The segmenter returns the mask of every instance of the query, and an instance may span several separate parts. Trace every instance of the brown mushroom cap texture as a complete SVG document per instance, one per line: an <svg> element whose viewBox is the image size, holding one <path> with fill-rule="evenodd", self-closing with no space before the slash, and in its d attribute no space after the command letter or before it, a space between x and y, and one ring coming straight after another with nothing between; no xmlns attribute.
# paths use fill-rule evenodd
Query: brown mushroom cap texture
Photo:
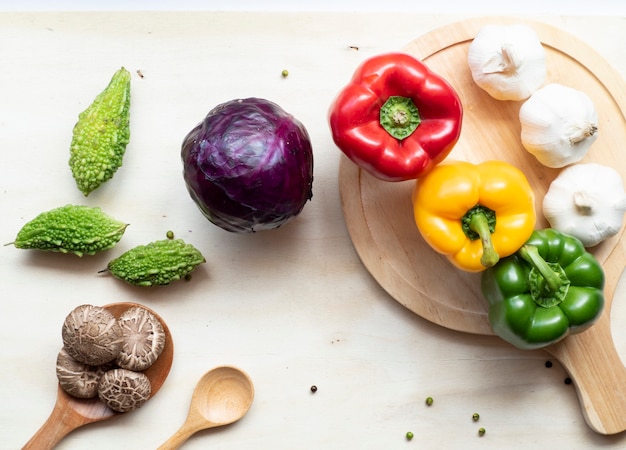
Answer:
<svg viewBox="0 0 626 450"><path fill-rule="evenodd" d="M81 305L72 310L67 316L63 324L62 331L63 344L68 354L78 361L90 365L95 366L111 362L118 356L121 346L121 330L115 316L105 308L91 305Z"/></svg>
<svg viewBox="0 0 626 450"><path fill-rule="evenodd" d="M90 366L76 360L69 355L64 347L62 348L57 356L56 371L58 380L63 390L73 397L82 398L93 398L97 396L98 383L104 372L100 367Z"/></svg>
<svg viewBox="0 0 626 450"><path fill-rule="evenodd" d="M102 402L112 409L119 412L126 412L134 410L140 407L150 398L151 390L151 386L149 378L143 372L136 372L126 369L118 368L106 371L101 378L98 387L98 396Z"/></svg>
<svg viewBox="0 0 626 450"><path fill-rule="evenodd" d="M118 323L120 327L122 336L122 345L116 361L117 365L123 368L136 371L141 371L146 369L152 365L157 360L164 348L166 335L163 327L159 320L155 315L145 308L138 306L133 306L122 313L118 319Z"/></svg>

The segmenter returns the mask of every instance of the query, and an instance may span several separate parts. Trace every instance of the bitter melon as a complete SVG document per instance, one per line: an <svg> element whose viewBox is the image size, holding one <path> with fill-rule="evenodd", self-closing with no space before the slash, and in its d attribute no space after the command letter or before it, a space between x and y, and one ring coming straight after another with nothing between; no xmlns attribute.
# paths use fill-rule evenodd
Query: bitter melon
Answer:
<svg viewBox="0 0 626 450"><path fill-rule="evenodd" d="M88 108L79 114L78 120L74 127L70 151L69 163L73 176L80 191L86 196L112 177L122 164L127 145L130 139L130 90L131 74L123 67L113 74L108 85L94 100Z"/></svg>
<svg viewBox="0 0 626 450"><path fill-rule="evenodd" d="M68 204L42 213L24 225L17 234L15 241L7 245L13 244L16 248L58 252L75 254L79 256L95 254L114 247L122 237L128 224L119 221L106 214L98 207L92 207Z"/></svg>
<svg viewBox="0 0 626 450"><path fill-rule="evenodd" d="M192 245L186 243L181 239L165 239L134 247L115 259L111 260L108 264L107 269L112 275L133 285L140 286L166 285L176 280L187 277L199 264L207 262L201 252Z"/></svg>

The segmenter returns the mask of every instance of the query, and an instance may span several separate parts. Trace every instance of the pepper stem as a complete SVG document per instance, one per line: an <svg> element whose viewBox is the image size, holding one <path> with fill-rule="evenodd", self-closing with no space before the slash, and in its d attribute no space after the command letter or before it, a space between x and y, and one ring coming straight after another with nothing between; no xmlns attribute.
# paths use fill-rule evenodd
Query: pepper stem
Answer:
<svg viewBox="0 0 626 450"><path fill-rule="evenodd" d="M517 253L524 260L531 265L531 270L529 274L530 290L533 300L542 307L549 307L559 304L564 298L567 293L570 283L569 279L560 265L555 263L549 263L540 255L536 246L527 244L521 247Z"/></svg>
<svg viewBox="0 0 626 450"><path fill-rule="evenodd" d="M477 204L466 212L461 219L461 224L464 234L471 240L480 239L483 251L480 262L485 267L491 267L499 261L499 256L495 249L490 235L495 232L496 222L496 212L484 206Z"/></svg>
<svg viewBox="0 0 626 450"><path fill-rule="evenodd" d="M380 110L380 124L390 135L397 139L402 140L412 134L417 128L421 122L419 111L411 98L399 96L390 96L383 105Z"/></svg>
<svg viewBox="0 0 626 450"><path fill-rule="evenodd" d="M469 228L476 233L477 233L481 241L483 252L480 262L485 267L493 267L499 260L499 256L494 247L491 237L491 231L489 222L485 214L481 212L479 212L472 215L469 222Z"/></svg>
<svg viewBox="0 0 626 450"><path fill-rule="evenodd" d="M551 291L557 291L561 284L560 278L540 255L536 246L528 245L524 245L519 249L518 254L542 275Z"/></svg>

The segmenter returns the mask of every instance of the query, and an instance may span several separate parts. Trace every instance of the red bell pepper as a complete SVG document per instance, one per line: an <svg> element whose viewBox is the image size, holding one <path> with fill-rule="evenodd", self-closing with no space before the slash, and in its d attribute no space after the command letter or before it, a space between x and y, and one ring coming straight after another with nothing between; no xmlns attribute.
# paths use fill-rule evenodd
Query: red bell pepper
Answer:
<svg viewBox="0 0 626 450"><path fill-rule="evenodd" d="M332 104L329 113L329 122L334 142L341 151L356 164L376 177L386 181L401 181L419 178L444 159L450 152L460 137L463 111L460 99L452 86L440 76L429 70L425 64L405 53L386 53L366 60L357 68L350 82L339 94Z"/></svg>

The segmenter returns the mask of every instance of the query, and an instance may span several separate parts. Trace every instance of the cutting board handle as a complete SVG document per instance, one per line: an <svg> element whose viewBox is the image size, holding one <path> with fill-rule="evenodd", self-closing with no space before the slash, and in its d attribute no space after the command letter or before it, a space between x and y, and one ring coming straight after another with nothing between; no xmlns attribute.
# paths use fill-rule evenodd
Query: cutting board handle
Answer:
<svg viewBox="0 0 626 450"><path fill-rule="evenodd" d="M609 435L619 433L626 430L626 369L617 352L611 336L609 311L605 311L597 323L583 333L573 335L545 349L561 363L570 375L577 392L587 424L595 431L601 434Z"/></svg>

